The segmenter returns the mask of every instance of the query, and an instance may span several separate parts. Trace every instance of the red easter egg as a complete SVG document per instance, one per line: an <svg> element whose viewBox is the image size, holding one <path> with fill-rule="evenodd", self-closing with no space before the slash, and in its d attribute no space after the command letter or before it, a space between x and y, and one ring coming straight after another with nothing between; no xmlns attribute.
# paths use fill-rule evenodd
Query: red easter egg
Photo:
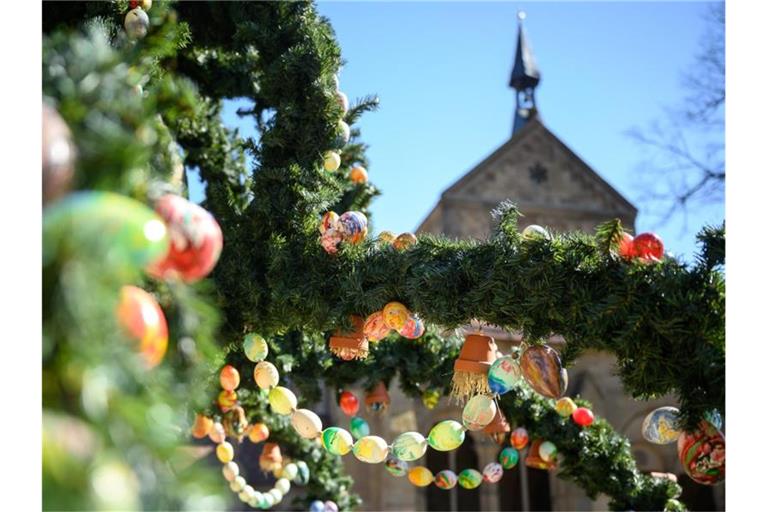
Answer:
<svg viewBox="0 0 768 512"><path fill-rule="evenodd" d="M633 236L627 233L623 233L621 241L619 243L618 252L621 257L627 259L631 259L635 257L634 238Z"/></svg>
<svg viewBox="0 0 768 512"><path fill-rule="evenodd" d="M636 236L633 241L634 253L637 258L644 262L658 262L662 260L664 251L664 246L662 241L655 233L643 233Z"/></svg>
<svg viewBox="0 0 768 512"><path fill-rule="evenodd" d="M529 438L528 434L526 429L522 427L518 427L511 433L510 438L510 444L518 450L522 450L528 444Z"/></svg>
<svg viewBox="0 0 768 512"><path fill-rule="evenodd" d="M121 289L119 302L116 314L119 323L125 331L127 335L139 342L138 350L149 368L153 368L161 362L166 352L168 343L168 329L166 320L162 310L153 296L147 292L137 287L128 285Z"/></svg>
<svg viewBox="0 0 768 512"><path fill-rule="evenodd" d="M594 415L590 409L583 407L579 407L572 413L572 417L575 423L581 426L586 427L592 424L594 420Z"/></svg>
<svg viewBox="0 0 768 512"><path fill-rule="evenodd" d="M223 367L220 373L220 383L222 388L227 391L233 391L239 386L240 380L239 372L232 365L227 365Z"/></svg>
<svg viewBox="0 0 768 512"><path fill-rule="evenodd" d="M169 194L162 197L157 201L155 210L167 225L170 240L169 251L163 259L148 268L149 273L158 278L178 277L187 282L194 282L208 275L216 264L221 253L223 242L223 237L220 227L211 214L201 207L179 196Z"/></svg>
<svg viewBox="0 0 768 512"><path fill-rule="evenodd" d="M344 414L351 417L356 415L359 409L360 404L358 398L352 393L348 391L343 391L340 396L339 401L339 406Z"/></svg>
<svg viewBox="0 0 768 512"><path fill-rule="evenodd" d="M687 475L697 483L707 485L713 485L719 483L725 479L725 437L714 425L706 421L702 421L694 432L683 432L677 440L678 457Z"/></svg>

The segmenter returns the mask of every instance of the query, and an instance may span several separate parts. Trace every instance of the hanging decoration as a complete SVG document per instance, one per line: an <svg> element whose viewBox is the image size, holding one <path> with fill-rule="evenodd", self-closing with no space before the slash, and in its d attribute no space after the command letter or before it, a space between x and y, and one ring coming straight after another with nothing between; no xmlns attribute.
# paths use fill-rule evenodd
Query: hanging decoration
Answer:
<svg viewBox="0 0 768 512"><path fill-rule="evenodd" d="M651 443L663 445L675 442L680 436L682 432L677 427L679 411L676 407L661 407L656 409L647 415L642 423L641 432L644 438Z"/></svg>
<svg viewBox="0 0 768 512"><path fill-rule="evenodd" d="M572 414L572 418L575 423L583 427L591 425L594 420L594 415L591 410L585 407L577 407Z"/></svg>
<svg viewBox="0 0 768 512"><path fill-rule="evenodd" d="M390 454L385 461L385 468L390 475L397 477L401 477L406 475L409 469L408 463L399 459L395 457Z"/></svg>
<svg viewBox="0 0 768 512"><path fill-rule="evenodd" d="M457 448L464 442L465 436L465 429L461 424L453 420L443 420L435 425L430 431L427 439L429 446L438 451L451 451Z"/></svg>
<svg viewBox="0 0 768 512"><path fill-rule="evenodd" d="M259 362L264 360L268 356L269 350L266 340L261 335L250 333L244 337L243 344L244 353L251 362Z"/></svg>
<svg viewBox="0 0 768 512"><path fill-rule="evenodd" d="M155 299L152 295L138 287L127 285L121 289L119 302L116 313L118 322L126 334L138 342L138 351L148 369L154 368L163 360L168 344L168 328L164 313Z"/></svg>
<svg viewBox="0 0 768 512"><path fill-rule="evenodd" d="M499 463L503 466L504 469L510 469L516 466L519 460L519 452L515 448L511 447L505 447L500 453L498 459Z"/></svg>
<svg viewBox="0 0 768 512"><path fill-rule="evenodd" d="M456 486L458 479L457 475L453 471L449 470L441 470L435 477L434 482L437 487L444 490L449 490Z"/></svg>
<svg viewBox="0 0 768 512"><path fill-rule="evenodd" d="M362 165L357 165L352 167L349 173L349 179L354 183L359 184L363 184L367 183L368 179L368 175L367 171Z"/></svg>
<svg viewBox="0 0 768 512"><path fill-rule="evenodd" d="M700 484L713 485L722 482L725 478L725 439L723 434L710 422L703 420L697 429L691 432L683 432L677 440L678 457L685 472L691 479Z"/></svg>
<svg viewBox="0 0 768 512"><path fill-rule="evenodd" d="M563 367L556 351L547 345L534 345L527 348L522 354L520 360L520 366L523 375L528 384L538 393L549 398L558 399L565 391L568 383L567 372Z"/></svg>
<svg viewBox="0 0 768 512"><path fill-rule="evenodd" d="M324 156L323 166L326 171L332 172L337 171L341 164L341 159L339 154L335 151L327 151Z"/></svg>
<svg viewBox="0 0 768 512"><path fill-rule="evenodd" d="M496 415L494 417L493 421L486 426L483 430L483 432L493 439L497 444L502 445L505 443L507 436L511 429L511 428L504 415L500 407L497 407Z"/></svg>
<svg viewBox="0 0 768 512"><path fill-rule="evenodd" d="M281 451L278 444L270 442L264 444L262 452L259 458L259 466L261 470L267 473L272 472L279 468L283 461Z"/></svg>
<svg viewBox="0 0 768 512"><path fill-rule="evenodd" d="M248 423L245 411L240 405L235 405L225 414L222 423L226 434L231 437L238 439L240 443L248 431Z"/></svg>
<svg viewBox="0 0 768 512"><path fill-rule="evenodd" d="M544 441L541 439L535 439L531 444L525 462L528 467L536 469L542 469L547 470L554 469L556 465L554 457L550 460L545 460L541 455L540 449Z"/></svg>
<svg viewBox="0 0 768 512"><path fill-rule="evenodd" d="M356 440L369 435L370 433L370 428L367 422L363 418L359 417L353 417L350 421L350 431L353 436Z"/></svg>
<svg viewBox="0 0 768 512"><path fill-rule="evenodd" d="M414 234L407 232L399 234L392 243L392 245L395 249L399 251L403 251L417 244L418 240Z"/></svg>
<svg viewBox="0 0 768 512"><path fill-rule="evenodd" d="M391 400L390 399L386 385L380 381L365 395L365 402L366 408L369 412L382 413L388 408Z"/></svg>
<svg viewBox="0 0 768 512"><path fill-rule="evenodd" d="M571 416L577 408L576 404L571 398L567 397L563 397L558 400L555 405L555 409L560 416L565 418Z"/></svg>
<svg viewBox="0 0 768 512"><path fill-rule="evenodd" d="M523 427L518 427L511 433L510 438L510 443L515 449L520 450L524 449L528 445L529 438L527 430Z"/></svg>
<svg viewBox="0 0 768 512"><path fill-rule="evenodd" d="M179 196L168 194L161 197L155 205L156 212L166 223L170 239L169 251L164 258L148 268L149 273L160 279L179 278L186 282L195 282L208 275L217 263L223 247L223 237L221 229L212 215L201 207Z"/></svg>
<svg viewBox="0 0 768 512"><path fill-rule="evenodd" d="M488 383L488 371L497 358L497 347L493 338L480 334L470 334L466 337L458 358L454 364L454 371L452 382L451 396L460 401L464 401L470 397L479 394L490 394L491 390Z"/></svg>
<svg viewBox="0 0 768 512"><path fill-rule="evenodd" d="M425 487L429 485L434 481L434 477L431 471L427 468L423 466L417 466L410 469L408 473L408 478L409 482L415 486L420 487Z"/></svg>
<svg viewBox="0 0 768 512"><path fill-rule="evenodd" d="M348 391L343 391L339 397L339 406L343 413L348 416L352 417L356 415L359 410L360 404L358 398L352 393Z"/></svg>
<svg viewBox="0 0 768 512"><path fill-rule="evenodd" d="M389 448L386 441L380 437L372 436L366 436L356 441L352 450L355 457L362 462L373 464L381 463L385 460L389 452Z"/></svg>
<svg viewBox="0 0 768 512"><path fill-rule="evenodd" d="M138 7L129 11L126 15L124 22L124 27L127 35L133 40L144 38L147 34L149 27L149 18L142 8Z"/></svg>
<svg viewBox="0 0 768 512"><path fill-rule="evenodd" d="M477 469L468 468L461 471L458 476L458 483L462 488L467 489L474 489L478 487L483 481L483 476Z"/></svg>
<svg viewBox="0 0 768 512"><path fill-rule="evenodd" d="M344 333L337 331L330 339L329 347L332 353L338 357L346 361L357 359L365 359L368 355L368 341L365 336L363 330L363 321L361 317L355 316L351 319L354 330L351 332Z"/></svg>
<svg viewBox="0 0 768 512"><path fill-rule="evenodd" d="M510 391L513 387L521 378L521 371L518 363L512 356L504 356L498 358L491 366L488 371L488 386L492 393L499 394L504 394Z"/></svg>
<svg viewBox="0 0 768 512"><path fill-rule="evenodd" d="M347 454L352 448L355 442L350 433L343 429L338 427L327 427L322 433L321 439L323 446L329 453L342 456Z"/></svg>
<svg viewBox="0 0 768 512"><path fill-rule="evenodd" d="M352 244L360 243L364 239L367 234L367 218L363 213L356 211L348 211L339 216L332 212L327 212L323 217L319 227L321 235L321 245L328 254L336 254L338 251L338 245L343 241Z"/></svg>
<svg viewBox="0 0 768 512"><path fill-rule="evenodd" d="M422 457L426 452L428 444L426 439L419 432L405 432L396 437L392 443L391 450L394 456L403 461L409 462L414 461Z"/></svg>
<svg viewBox="0 0 768 512"><path fill-rule="evenodd" d="M504 469L501 464L495 462L491 462L486 465L482 471L483 481L490 483L496 483L500 481L503 476Z"/></svg>
<svg viewBox="0 0 768 512"><path fill-rule="evenodd" d="M524 239L528 240L532 240L540 238L545 239L549 239L550 235L548 231L543 227L538 225L529 225L522 231L522 235Z"/></svg>
<svg viewBox="0 0 768 512"><path fill-rule="evenodd" d="M495 401L490 397L486 395L475 395L465 404L462 414L462 422L465 428L472 431L481 430L492 422L497 413L497 407Z"/></svg>
<svg viewBox="0 0 768 512"><path fill-rule="evenodd" d="M633 251L635 258L644 263L653 263L662 261L664 254L664 246L662 240L655 233L643 233L636 236L633 241Z"/></svg>
<svg viewBox="0 0 768 512"><path fill-rule="evenodd" d="M248 438L252 443L257 444L264 441L268 439L270 434L268 427L263 423L257 423L252 425L248 431Z"/></svg>
<svg viewBox="0 0 768 512"><path fill-rule="evenodd" d="M425 331L425 327L421 319L402 304L398 302L390 302L381 311L377 311L368 316L364 324L363 331L367 339L372 342L379 341L388 335L393 330L397 332L402 336L409 339L416 339L422 336Z"/></svg>
<svg viewBox="0 0 768 512"><path fill-rule="evenodd" d="M192 436L197 439L201 439L207 437L213 426L213 420L209 418L204 415L197 413L194 424L191 431Z"/></svg>

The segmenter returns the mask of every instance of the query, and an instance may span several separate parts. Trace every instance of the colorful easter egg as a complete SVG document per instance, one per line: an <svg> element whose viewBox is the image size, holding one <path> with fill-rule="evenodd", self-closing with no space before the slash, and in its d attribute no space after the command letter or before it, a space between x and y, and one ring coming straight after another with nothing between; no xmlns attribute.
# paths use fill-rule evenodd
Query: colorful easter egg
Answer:
<svg viewBox="0 0 768 512"><path fill-rule="evenodd" d="M510 444L518 450L522 450L527 445L529 440L529 436L526 429L522 427L518 427L512 432L510 436Z"/></svg>
<svg viewBox="0 0 768 512"><path fill-rule="evenodd" d="M247 484L246 480L241 476L237 476L230 484L230 489L234 492L238 493L242 491Z"/></svg>
<svg viewBox="0 0 768 512"><path fill-rule="evenodd" d="M635 257L634 244L634 237L628 233L624 232L620 241L619 240L618 252L621 257L625 259L631 259Z"/></svg>
<svg viewBox="0 0 768 512"><path fill-rule="evenodd" d="M291 423L294 429L302 438L309 439L314 439L318 437L322 430L322 422L318 415L309 409L296 409L292 415L291 419Z"/></svg>
<svg viewBox="0 0 768 512"><path fill-rule="evenodd" d="M275 484L274 488L281 492L284 496L286 494L290 491L291 485L290 487L290 482L287 478L283 477L277 480Z"/></svg>
<svg viewBox="0 0 768 512"><path fill-rule="evenodd" d="M404 326L398 331L400 335L408 339L416 339L420 337L424 334L425 330L424 324L418 316L413 315L409 315Z"/></svg>
<svg viewBox="0 0 768 512"><path fill-rule="evenodd" d="M473 431L480 430L487 426L494 418L497 411L497 407L493 398L486 395L476 395L468 401L463 410L462 415L462 421L465 428Z"/></svg>
<svg viewBox="0 0 768 512"><path fill-rule="evenodd" d="M359 461L373 464L382 462L385 460L389 450L386 441L380 437L376 436L367 436L356 441L353 447L353 454Z"/></svg>
<svg viewBox="0 0 768 512"><path fill-rule="evenodd" d="M343 235L341 231L334 229L330 229L322 234L320 240L321 245L325 251L329 254L336 254L338 251L338 246L343 239Z"/></svg>
<svg viewBox="0 0 768 512"><path fill-rule="evenodd" d="M387 336L391 329L385 324L383 313L382 311L377 311L367 317L363 327L363 333L369 341L375 342L380 340Z"/></svg>
<svg viewBox="0 0 768 512"><path fill-rule="evenodd" d="M225 479L229 482L233 481L239 474L239 466L235 462L229 461L231 462L225 463L222 467L222 473Z"/></svg>
<svg viewBox="0 0 768 512"><path fill-rule="evenodd" d="M326 500L328 501L324 502L325 512L340 512L336 503L330 500Z"/></svg>
<svg viewBox="0 0 768 512"><path fill-rule="evenodd" d="M452 420L445 420L436 424L431 430L427 439L429 446L438 451L450 451L459 447L463 442L465 438L465 430L459 422Z"/></svg>
<svg viewBox="0 0 768 512"><path fill-rule="evenodd" d="M636 236L633 241L634 256L641 261L647 263L658 262L663 259L664 251L664 245L660 237L653 233L643 233Z"/></svg>
<svg viewBox="0 0 768 512"><path fill-rule="evenodd" d="M353 417L350 421L350 431L354 438L358 440L369 435L370 433L370 428L367 422L363 418L359 417Z"/></svg>
<svg viewBox="0 0 768 512"><path fill-rule="evenodd" d="M566 418L572 415L577 408L576 404L571 398L567 397L563 397L558 400L555 405L556 412L562 417Z"/></svg>
<svg viewBox="0 0 768 512"><path fill-rule="evenodd" d="M538 393L549 398L557 399L564 393L567 386L567 374L561 364L560 359L556 351L547 345L529 346L523 353L520 360L520 367L523 375L530 386Z"/></svg>
<svg viewBox="0 0 768 512"><path fill-rule="evenodd" d="M269 430L267 426L263 423L257 423L252 425L248 433L249 440L254 443L258 443L264 441L269 438Z"/></svg>
<svg viewBox="0 0 768 512"><path fill-rule="evenodd" d="M332 229L338 230L339 226L339 215L332 211L328 211L322 216L319 228L321 235Z"/></svg>
<svg viewBox="0 0 768 512"><path fill-rule="evenodd" d="M401 477L405 475L408 471L409 467L407 462L401 460L395 457L390 454L385 462L385 467L388 472L392 475L396 477Z"/></svg>
<svg viewBox="0 0 768 512"><path fill-rule="evenodd" d="M294 482L300 485L306 485L308 482L310 477L310 473L308 465L303 461L298 461L294 464L296 464L297 470L297 474L295 478L294 477Z"/></svg>
<svg viewBox="0 0 768 512"><path fill-rule="evenodd" d="M385 325L391 329L398 331L403 328L408 319L410 312L402 303L396 302L391 302L386 305L382 311Z"/></svg>
<svg viewBox="0 0 768 512"><path fill-rule="evenodd" d="M521 377L521 373L518 363L511 356L505 356L499 358L493 363L488 371L488 384L491 391L497 394L504 394L511 390Z"/></svg>
<svg viewBox="0 0 768 512"><path fill-rule="evenodd" d="M353 244L358 243L364 238L367 232L367 217L360 212L354 211L349 211L342 214L339 218L339 223L341 227L341 231L345 240Z"/></svg>
<svg viewBox="0 0 768 512"><path fill-rule="evenodd" d="M661 407L656 409L647 415L642 423L641 432L644 438L651 443L663 445L674 442L678 439L682 432L677 425L679 414L679 410L674 407Z"/></svg>
<svg viewBox="0 0 768 512"><path fill-rule="evenodd" d="M279 374L277 368L272 363L265 361L260 361L254 368L254 379L260 389L268 389L277 385L279 381Z"/></svg>
<svg viewBox="0 0 768 512"><path fill-rule="evenodd" d="M186 282L194 282L208 275L217 263L223 247L223 237L221 229L212 215L202 207L179 196L168 194L161 197L155 205L155 210L165 222L168 230L170 241L169 251L163 259L149 266L148 271L157 278L179 277Z"/></svg>
<svg viewBox="0 0 768 512"><path fill-rule="evenodd" d="M438 473L435 477L434 482L437 487L444 490L449 490L453 488L457 484L458 478L454 472L450 470L443 470Z"/></svg>
<svg viewBox="0 0 768 512"><path fill-rule="evenodd" d="M136 270L145 268L164 257L169 247L168 230L162 218L145 205L129 197L107 192L76 192L52 203L43 210L43 264L49 262L61 252L70 252L86 250L91 254L97 255L105 263L105 267L119 271L126 269Z"/></svg>
<svg viewBox="0 0 768 512"><path fill-rule="evenodd" d="M725 478L725 439L723 434L708 421L702 421L694 432L682 432L677 441L678 457L687 475L697 483L708 485L712 485L722 482Z"/></svg>
<svg viewBox="0 0 768 512"><path fill-rule="evenodd" d="M423 466L417 466L410 469L408 473L408 478L410 482L414 485L418 487L425 487L431 484L434 479L432 472L427 468Z"/></svg>
<svg viewBox="0 0 768 512"><path fill-rule="evenodd" d="M336 146L342 147L348 143L350 138L350 128L348 124L343 121L339 121L337 128L337 133Z"/></svg>
<svg viewBox="0 0 768 512"><path fill-rule="evenodd" d="M360 404L358 398L352 393L348 391L343 391L339 398L339 406L344 414L348 416L354 416L359 410Z"/></svg>
<svg viewBox="0 0 768 512"><path fill-rule="evenodd" d="M266 358L269 352L266 340L261 335L251 333L244 336L243 346L245 355L250 361L258 363Z"/></svg>
<svg viewBox="0 0 768 512"><path fill-rule="evenodd" d="M414 234L406 232L406 233L399 234L392 244L395 249L401 251L406 249L416 244L418 241L417 237Z"/></svg>
<svg viewBox="0 0 768 512"><path fill-rule="evenodd" d="M719 412L715 409L704 413L704 418L716 428L716 429L721 430L722 428L722 417Z"/></svg>
<svg viewBox="0 0 768 512"><path fill-rule="evenodd" d="M322 433L322 443L324 447L329 453L342 456L347 454L352 448L354 441L351 434L342 428L336 427L327 427Z"/></svg>
<svg viewBox="0 0 768 512"><path fill-rule="evenodd" d="M319 500L314 500L316 501L311 502L309 510L309 512L325 512L325 507L324 502L323 502Z"/></svg>
<svg viewBox="0 0 768 512"><path fill-rule="evenodd" d="M427 441L419 432L405 432L396 437L392 444L392 451L395 457L404 461L413 461L419 459L425 454L427 447Z"/></svg>
<svg viewBox="0 0 768 512"><path fill-rule="evenodd" d="M274 496L268 493L262 493L263 501L263 508L267 509L270 508L276 504L276 502Z"/></svg>
<svg viewBox="0 0 768 512"><path fill-rule="evenodd" d="M282 415L287 415L297 408L297 399L294 393L287 388L280 386L276 386L269 391L268 400L273 412Z"/></svg>
<svg viewBox="0 0 768 512"><path fill-rule="evenodd" d="M239 386L240 380L239 371L238 373L237 369L230 365L226 365L221 369L219 377L221 386L224 390L231 391L235 390Z"/></svg>
<svg viewBox="0 0 768 512"><path fill-rule="evenodd" d="M482 482L483 478L482 474L478 471L474 469L469 468L461 471L458 476L458 484L462 487L466 489L474 489L478 487Z"/></svg>
<svg viewBox="0 0 768 512"><path fill-rule="evenodd" d="M145 364L149 368L153 368L161 362L167 350L168 342L168 327L163 311L153 296L147 292L135 286L128 285L121 288L120 299L116 313L118 322L126 334L138 342L138 351Z"/></svg>
<svg viewBox="0 0 768 512"><path fill-rule="evenodd" d="M555 459L557 454L557 449L553 442L547 441L543 441L539 446L539 455L543 460L547 462L551 462Z"/></svg>
<svg viewBox="0 0 768 512"><path fill-rule="evenodd" d="M502 479L503 475L504 469L500 463L492 462L487 464L483 470L482 475L484 481L490 483L496 483Z"/></svg>
<svg viewBox="0 0 768 512"><path fill-rule="evenodd" d="M504 469L510 469L517 465L519 461L519 452L515 448L511 447L505 447L500 453L498 459L500 463Z"/></svg>

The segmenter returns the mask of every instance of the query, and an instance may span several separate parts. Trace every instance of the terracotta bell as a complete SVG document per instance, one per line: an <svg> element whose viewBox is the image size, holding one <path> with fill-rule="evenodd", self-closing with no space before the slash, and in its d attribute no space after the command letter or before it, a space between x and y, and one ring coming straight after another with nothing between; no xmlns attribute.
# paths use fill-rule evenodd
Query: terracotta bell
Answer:
<svg viewBox="0 0 768 512"><path fill-rule="evenodd" d="M390 403L390 397L386 385L381 380L375 387L366 394L365 399L366 410L373 412L382 412L386 410Z"/></svg>
<svg viewBox="0 0 768 512"><path fill-rule="evenodd" d="M354 316L351 318L355 331L343 333L337 330L331 338L329 346L332 353L343 360L364 359L368 356L368 341L365 336L363 330L364 320L358 316Z"/></svg>
<svg viewBox="0 0 768 512"><path fill-rule="evenodd" d="M261 454L259 458L259 465L262 471L267 472L273 472L281 467L282 467L283 458L278 444L274 443L265 443Z"/></svg>
<svg viewBox="0 0 768 512"><path fill-rule="evenodd" d="M477 333L467 335L457 360L455 361L451 395L460 401L464 401L470 397L479 394L492 394L487 382L487 374L490 367L498 357L497 346L492 337Z"/></svg>
<svg viewBox="0 0 768 512"><path fill-rule="evenodd" d="M552 461L548 462L541 458L539 453L539 449L543 441L542 439L535 439L532 443L529 449L528 454L525 460L526 466L536 469L550 470L556 468L556 462Z"/></svg>
<svg viewBox="0 0 768 512"><path fill-rule="evenodd" d="M500 408L497 408L497 412L494 418L482 431L487 434L496 442L501 446L505 443L507 434L512 430Z"/></svg>

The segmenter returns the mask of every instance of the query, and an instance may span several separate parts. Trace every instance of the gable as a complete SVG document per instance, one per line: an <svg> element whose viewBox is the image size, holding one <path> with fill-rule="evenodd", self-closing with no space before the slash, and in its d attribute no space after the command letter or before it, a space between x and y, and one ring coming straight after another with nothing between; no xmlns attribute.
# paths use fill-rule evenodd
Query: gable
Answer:
<svg viewBox="0 0 768 512"><path fill-rule="evenodd" d="M443 199L455 199L472 200L489 204L496 204L506 199L512 199L523 211L527 207L537 209L551 208L609 213L620 217L634 217L637 211L635 207L604 180L535 117L514 136L443 193Z"/></svg>

